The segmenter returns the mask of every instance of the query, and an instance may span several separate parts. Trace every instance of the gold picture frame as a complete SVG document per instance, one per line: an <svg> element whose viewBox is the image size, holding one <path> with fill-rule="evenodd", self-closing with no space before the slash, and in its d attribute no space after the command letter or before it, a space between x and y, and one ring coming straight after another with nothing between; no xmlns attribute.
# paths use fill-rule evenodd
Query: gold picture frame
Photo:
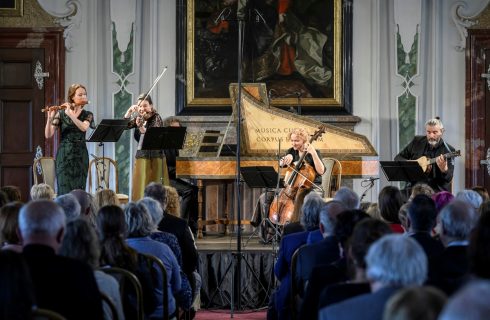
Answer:
<svg viewBox="0 0 490 320"><path fill-rule="evenodd" d="M343 0L327 0L293 1L287 12L283 13L276 1L254 0L245 1L239 0L219 1L213 2L194 0L181 0L182 12L185 16L181 25L184 30L178 30L178 46L185 54L184 61L178 62L182 69L177 81L181 96L178 100L177 112L181 113L187 109L199 110L216 109L232 106L228 91L229 84L237 81L238 67L237 57L238 53L238 30L242 29L243 37L242 81L266 83L272 105L282 106L323 107L345 108L345 100L351 100L345 94L346 80L351 82L351 76L346 76L346 62L351 60L346 55L351 51L351 44L346 51L345 35L345 23L352 24L351 19L344 20ZM283 63L284 50L293 52L293 58L289 59L289 67ZM252 3L257 7L251 8L239 8ZM240 18L248 21L239 27ZM299 65L304 61L309 59L309 65ZM257 38L246 39L252 34ZM239 18L242 12L246 17Z"/></svg>
<svg viewBox="0 0 490 320"><path fill-rule="evenodd" d="M5 17L19 17L23 16L23 0L3 0L1 1L0 2L0 16Z"/></svg>

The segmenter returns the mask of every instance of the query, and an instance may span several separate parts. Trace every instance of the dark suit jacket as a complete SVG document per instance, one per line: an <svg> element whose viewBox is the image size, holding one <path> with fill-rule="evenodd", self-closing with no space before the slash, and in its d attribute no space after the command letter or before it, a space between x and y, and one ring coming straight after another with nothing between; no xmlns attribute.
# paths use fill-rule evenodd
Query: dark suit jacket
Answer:
<svg viewBox="0 0 490 320"><path fill-rule="evenodd" d="M443 290L446 294L451 295L463 285L467 279L469 271L469 265L467 253L467 246L461 245L454 246L450 246L446 248L436 263L436 277L433 284Z"/></svg>
<svg viewBox="0 0 490 320"><path fill-rule="evenodd" d="M303 289L310 277L312 271L315 266L323 265L327 265L335 261L340 258L340 255L338 243L334 236L329 236L321 241L313 244L302 247L299 251L296 266L296 273L294 276L294 280L301 296L303 296Z"/></svg>
<svg viewBox="0 0 490 320"><path fill-rule="evenodd" d="M322 320L350 320L354 319L373 320L377 320L382 319L385 305L389 298L395 294L399 289L399 287L385 287L373 293L364 294L324 308L319 311L319 319Z"/></svg>
<svg viewBox="0 0 490 320"><path fill-rule="evenodd" d="M444 250L444 247L441 241L433 238L428 232L417 232L409 235L420 244L427 256L428 260L428 280L434 279L436 275L436 265L438 260L441 256Z"/></svg>
<svg viewBox="0 0 490 320"><path fill-rule="evenodd" d="M181 247L183 263L182 269L187 276L192 275L193 271L195 271L197 267L198 259L197 251L190 229L189 229L187 221L178 217L173 216L169 214L165 213L163 218L158 227L159 230L170 233L176 236L180 246Z"/></svg>
<svg viewBox="0 0 490 320"><path fill-rule="evenodd" d="M343 301L363 294L367 294L371 293L371 288L369 283L367 282L356 283L352 282L343 282L330 285L324 288L319 295L317 308L315 308L316 312L323 308ZM317 313L315 317L316 320Z"/></svg>
<svg viewBox="0 0 490 320"><path fill-rule="evenodd" d="M23 254L26 260L32 279L35 291L35 296L39 307L49 309L59 313L68 319L103 319L103 315L101 298L94 275L93 270L86 264L78 260L56 255L54 250L50 247L42 245L33 245L26 245L23 250Z"/></svg>

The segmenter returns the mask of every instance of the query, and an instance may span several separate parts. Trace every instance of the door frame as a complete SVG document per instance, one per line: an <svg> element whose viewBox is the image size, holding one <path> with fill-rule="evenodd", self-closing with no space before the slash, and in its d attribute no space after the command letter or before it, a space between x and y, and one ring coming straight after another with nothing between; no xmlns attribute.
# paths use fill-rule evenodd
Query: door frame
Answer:
<svg viewBox="0 0 490 320"><path fill-rule="evenodd" d="M44 99L45 105L58 105L64 98L65 76L65 50L63 32L64 28L0 28L0 48L41 48L45 50L44 59L43 72L49 72L49 77L44 78ZM55 139L44 139L44 156L54 156L59 143L59 137L55 134Z"/></svg>

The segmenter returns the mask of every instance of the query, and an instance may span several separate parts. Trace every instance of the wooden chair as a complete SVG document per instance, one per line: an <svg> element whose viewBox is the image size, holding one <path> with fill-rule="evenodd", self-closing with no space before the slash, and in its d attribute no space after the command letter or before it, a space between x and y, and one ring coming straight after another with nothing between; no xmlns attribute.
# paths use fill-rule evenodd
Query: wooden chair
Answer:
<svg viewBox="0 0 490 320"><path fill-rule="evenodd" d="M32 311L32 319L35 320L47 320L45 319L52 320L66 320L66 318L60 314L54 311L47 309L38 308L34 308Z"/></svg>
<svg viewBox="0 0 490 320"><path fill-rule="evenodd" d="M121 203L127 203L129 200L129 196L125 194L120 194L118 187L118 168L117 161L111 158L105 157L101 157L96 159L92 159L89 164L88 175L88 192L91 193L95 182L96 190L101 189L111 189L115 191L120 202ZM112 175L114 176L115 184L113 188L110 184L111 182Z"/></svg>
<svg viewBox="0 0 490 320"><path fill-rule="evenodd" d="M150 269L159 271L162 276L162 281L163 307L163 320L168 320L169 318L169 314L168 309L169 305L168 300L169 302L168 291L168 278L166 270L164 265L162 261L158 258L152 255L147 254L143 254L152 264Z"/></svg>
<svg viewBox="0 0 490 320"><path fill-rule="evenodd" d="M51 157L41 157L34 160L32 168L34 184L45 183L52 187L56 192L56 173L55 158Z"/></svg>
<svg viewBox="0 0 490 320"><path fill-rule="evenodd" d="M333 197L335 191L336 191L340 188L341 182L342 166L339 160L332 158L327 157L322 159L322 161L325 167L325 171L322 177L322 187L324 191L323 198L329 198Z"/></svg>
<svg viewBox="0 0 490 320"><path fill-rule="evenodd" d="M137 320L144 320L145 318L144 312L143 295L142 287L140 282L136 276L131 272L121 268L115 267L108 268L100 268L100 270L115 277L118 281L120 286L121 297L125 296L126 285L131 285L134 289L135 294L136 298L136 306Z"/></svg>
<svg viewBox="0 0 490 320"><path fill-rule="evenodd" d="M102 292L100 292L103 304L107 305L109 309L111 312L111 318L114 320L119 320L119 316L117 310L117 309L112 299L104 293Z"/></svg>

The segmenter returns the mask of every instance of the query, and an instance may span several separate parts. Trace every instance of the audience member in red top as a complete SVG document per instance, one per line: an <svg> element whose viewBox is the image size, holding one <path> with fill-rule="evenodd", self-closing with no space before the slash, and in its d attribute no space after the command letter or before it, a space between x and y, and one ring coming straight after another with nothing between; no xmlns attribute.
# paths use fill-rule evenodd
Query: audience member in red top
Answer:
<svg viewBox="0 0 490 320"><path fill-rule="evenodd" d="M393 186L385 186L381 191L378 197L378 203L380 214L384 221L387 222L394 233L404 233L404 230L402 226L398 217L399 209L404 204L403 196L399 189Z"/></svg>

